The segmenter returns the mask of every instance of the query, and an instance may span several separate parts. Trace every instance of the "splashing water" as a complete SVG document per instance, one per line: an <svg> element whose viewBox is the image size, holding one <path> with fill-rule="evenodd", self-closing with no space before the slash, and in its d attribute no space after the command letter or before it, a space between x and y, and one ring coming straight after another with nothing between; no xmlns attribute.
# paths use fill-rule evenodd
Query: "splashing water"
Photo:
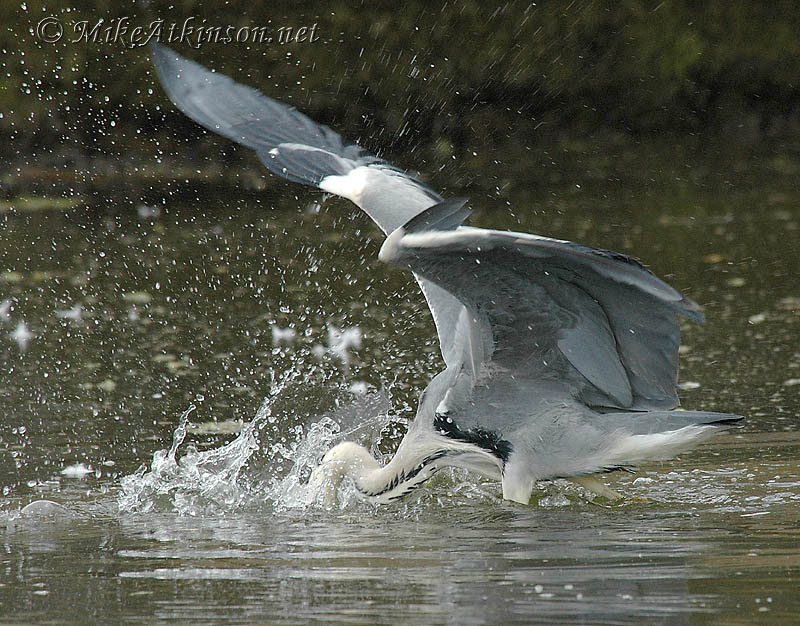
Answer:
<svg viewBox="0 0 800 626"><path fill-rule="evenodd" d="M246 493L237 482L239 472L257 446L256 433L264 411L264 404L251 423L246 425L234 441L220 448L206 452L199 452L191 445L181 459L177 458L178 449L185 439L190 415L195 409L193 405L181 416L179 426L174 430L172 446L169 451L159 450L154 453L150 471L143 465L133 475L123 478L121 482L122 492L119 499L120 511L146 511L171 505L177 512L193 515L202 513L211 508L231 509L242 505Z"/></svg>
<svg viewBox="0 0 800 626"><path fill-rule="evenodd" d="M187 435L190 416L196 407L192 405L181 416L169 450L159 450L154 453L150 467L143 465L133 474L122 478L118 504L120 512L146 512L154 510L170 510L182 515L218 514L249 507L271 506L275 510L306 508L315 504L319 494L307 484L311 472L325 452L338 440L344 437L372 438L375 442L388 420L389 397L382 390L357 396L331 413L310 420L307 428L299 425L289 429L295 439L289 440L284 436L262 444L259 437L267 424L275 425L281 421L272 413L277 401L298 374L296 370L286 374L272 389L254 417L231 443L206 451L199 451L189 443L180 459L178 453ZM344 498L341 505L346 506L350 499Z"/></svg>

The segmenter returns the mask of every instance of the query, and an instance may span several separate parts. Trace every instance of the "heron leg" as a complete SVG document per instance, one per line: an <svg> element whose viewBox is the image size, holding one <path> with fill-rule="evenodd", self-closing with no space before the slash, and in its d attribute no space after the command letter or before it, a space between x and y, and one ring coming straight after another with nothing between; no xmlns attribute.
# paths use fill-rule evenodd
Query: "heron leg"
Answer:
<svg viewBox="0 0 800 626"><path fill-rule="evenodd" d="M624 498L621 494L609 488L594 475L582 475L578 476L572 476L567 479L581 486L588 491L611 501L616 501Z"/></svg>
<svg viewBox="0 0 800 626"><path fill-rule="evenodd" d="M529 504L534 484L534 480L524 468L522 465L515 465L512 461L505 466L502 476L502 482L503 498L524 504Z"/></svg>

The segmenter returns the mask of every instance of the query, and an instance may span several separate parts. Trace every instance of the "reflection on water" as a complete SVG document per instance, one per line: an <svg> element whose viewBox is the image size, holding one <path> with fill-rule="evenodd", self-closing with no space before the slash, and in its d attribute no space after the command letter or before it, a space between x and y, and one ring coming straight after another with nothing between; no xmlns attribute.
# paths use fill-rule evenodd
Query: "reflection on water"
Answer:
<svg viewBox="0 0 800 626"><path fill-rule="evenodd" d="M303 485L314 462L339 437L361 440L379 455L393 451L421 389L440 365L432 324L422 300L406 276L376 263L379 238L374 228L344 202L332 201L317 215L302 212L316 195L287 196L266 207L250 196L205 201L203 210L166 206L159 216L38 212L0 214L0 351L7 366L0 381L0 486L2 490L0 613L4 621L57 621L80 603L92 621L170 621L289 622L338 619L380 623L583 622L588 623L791 622L800 610L796 579L800 573L800 440L798 422L800 379L800 251L790 243L800 223L795 178L785 176L786 163L770 156L683 154L655 165L652 156L621 154L616 166L581 146L547 155L547 163L486 164L485 188L461 189L481 206L514 206L514 224L505 210L474 215L473 223L576 239L640 256L704 307L708 325L685 328L681 376L685 407L746 413L747 424L676 460L607 478L612 487L635 498L613 509L590 503L576 486L546 483L530 508L501 501L498 485L450 470L405 501L376 509L352 499L329 511L308 505ZM562 167L548 182L549 195L527 182L526 169L547 170Z"/></svg>

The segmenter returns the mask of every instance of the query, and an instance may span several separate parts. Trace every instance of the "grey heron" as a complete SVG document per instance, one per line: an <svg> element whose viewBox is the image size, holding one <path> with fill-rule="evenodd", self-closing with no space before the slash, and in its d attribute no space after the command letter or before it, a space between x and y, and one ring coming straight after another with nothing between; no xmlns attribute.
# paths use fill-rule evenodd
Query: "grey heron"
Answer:
<svg viewBox="0 0 800 626"><path fill-rule="evenodd" d="M327 451L311 480L330 489L349 477L361 495L378 503L400 498L445 466L461 467L502 482L503 498L528 504L536 481L567 477L602 495L617 497L595 475L675 456L741 419L738 415L699 411L675 411L680 317L703 322L698 306L629 256L576 243L528 234L467 227L463 223L469 212L464 199L445 199L423 183L291 108L156 44L152 48L155 67L167 95L178 108L203 127L255 150L263 164L275 174L349 199L369 215L386 235L378 259L412 272L427 300L437 331L445 367L421 394L416 415L391 461L382 467L364 447L348 441Z"/></svg>

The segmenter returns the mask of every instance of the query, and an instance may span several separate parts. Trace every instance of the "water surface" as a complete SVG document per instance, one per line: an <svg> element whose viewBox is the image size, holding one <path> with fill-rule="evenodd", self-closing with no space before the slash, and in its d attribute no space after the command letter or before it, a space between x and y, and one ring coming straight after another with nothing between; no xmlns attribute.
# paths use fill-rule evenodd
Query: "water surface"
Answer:
<svg viewBox="0 0 800 626"><path fill-rule="evenodd" d="M10 208L0 214L0 300L9 302L0 324L0 352L6 365L0 380L0 474L2 515L0 613L5 622L126 621L302 622L312 620L387 623L660 623L788 623L800 612L800 469L800 343L800 199L796 184L800 162L786 146L763 146L758 151L725 145L687 147L680 141L670 145L562 144L504 164L487 160L457 178L451 165L429 181L453 195L470 195L477 208L470 223L555 236L634 254L702 305L708 324L685 327L680 370L684 407L746 414L746 424L675 460L608 477L607 483L631 497L622 505L607 508L568 483L544 484L530 507L501 501L498 485L457 472L444 472L407 501L377 508L349 499L331 511L302 504L302 482L317 457L344 431L384 454L392 452L413 412L417 394L440 366L434 330L423 300L407 275L376 262L381 233L348 203L281 184L261 195L236 189L215 197L142 199L154 208L96 203L71 210ZM182 418L190 407L188 432L172 458L167 454ZM363 337L344 351L330 349L347 328ZM273 327L295 330L295 339L273 343ZM521 154L521 146L497 146L497 154ZM256 418L247 437L236 433Z"/></svg>

